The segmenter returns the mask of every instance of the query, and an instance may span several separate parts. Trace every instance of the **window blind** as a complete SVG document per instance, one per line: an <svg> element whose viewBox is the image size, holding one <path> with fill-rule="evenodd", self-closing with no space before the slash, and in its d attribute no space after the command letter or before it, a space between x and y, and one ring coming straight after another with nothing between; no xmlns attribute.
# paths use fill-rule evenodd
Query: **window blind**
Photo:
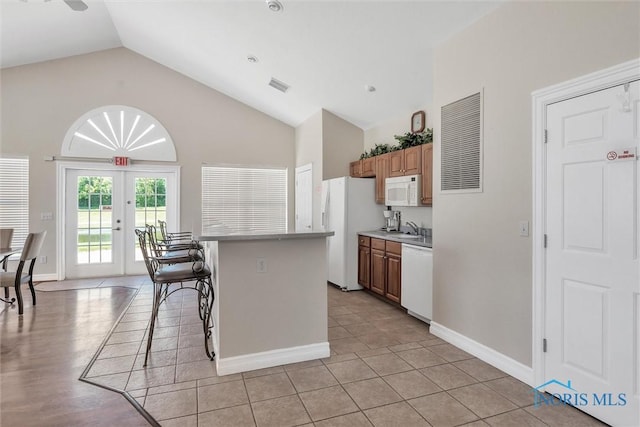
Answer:
<svg viewBox="0 0 640 427"><path fill-rule="evenodd" d="M481 131L482 127L481 118L481 93L477 93L442 107L441 112L441 192L481 190Z"/></svg>
<svg viewBox="0 0 640 427"><path fill-rule="evenodd" d="M22 247L29 231L29 162L28 158L11 157L0 157L0 228L12 228L14 229L11 247Z"/></svg>
<svg viewBox="0 0 640 427"><path fill-rule="evenodd" d="M203 234L224 232L239 233L258 233L285 232L287 228L287 168L277 168L221 167L216 166L202 166L202 228Z"/></svg>

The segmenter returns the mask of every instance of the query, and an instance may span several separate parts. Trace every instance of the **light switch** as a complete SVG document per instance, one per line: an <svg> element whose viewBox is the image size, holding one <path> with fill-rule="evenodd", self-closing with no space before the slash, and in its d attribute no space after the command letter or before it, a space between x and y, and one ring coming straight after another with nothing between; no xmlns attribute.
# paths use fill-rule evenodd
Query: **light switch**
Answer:
<svg viewBox="0 0 640 427"><path fill-rule="evenodd" d="M53 214L50 212L42 212L41 215L41 220L52 220L53 218Z"/></svg>
<svg viewBox="0 0 640 427"><path fill-rule="evenodd" d="M519 235L522 237L528 237L529 235L529 222L527 221L520 221L519 224Z"/></svg>

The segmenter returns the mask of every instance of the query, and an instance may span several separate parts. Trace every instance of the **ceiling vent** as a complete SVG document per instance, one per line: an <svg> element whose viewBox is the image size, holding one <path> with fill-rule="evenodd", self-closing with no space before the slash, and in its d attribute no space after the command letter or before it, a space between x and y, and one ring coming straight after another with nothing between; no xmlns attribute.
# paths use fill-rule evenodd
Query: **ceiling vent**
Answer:
<svg viewBox="0 0 640 427"><path fill-rule="evenodd" d="M284 93L286 93L290 86L285 83L278 80L272 77L268 85Z"/></svg>

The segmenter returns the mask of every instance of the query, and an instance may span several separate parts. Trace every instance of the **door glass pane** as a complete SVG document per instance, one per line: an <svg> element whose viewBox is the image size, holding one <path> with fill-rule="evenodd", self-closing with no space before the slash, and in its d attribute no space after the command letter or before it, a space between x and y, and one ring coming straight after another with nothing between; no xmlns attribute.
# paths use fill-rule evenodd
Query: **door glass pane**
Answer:
<svg viewBox="0 0 640 427"><path fill-rule="evenodd" d="M113 181L112 177L90 176L79 176L77 183L78 212L77 217L78 228L77 235L77 264L89 264L108 263L112 262L112 208L111 204Z"/></svg>
<svg viewBox="0 0 640 427"><path fill-rule="evenodd" d="M158 220L166 221L166 178L154 178L140 177L135 179L135 197L136 203L135 228L143 229L147 224L157 226L159 229ZM143 257L136 238L136 244L135 257L136 261L142 261Z"/></svg>

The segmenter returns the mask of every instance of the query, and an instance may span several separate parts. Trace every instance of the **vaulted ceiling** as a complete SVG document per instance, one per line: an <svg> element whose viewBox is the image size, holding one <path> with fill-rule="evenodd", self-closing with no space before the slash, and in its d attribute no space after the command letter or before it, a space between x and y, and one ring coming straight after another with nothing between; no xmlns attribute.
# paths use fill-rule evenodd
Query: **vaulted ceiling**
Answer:
<svg viewBox="0 0 640 427"><path fill-rule="evenodd" d="M420 109L430 104L432 97L432 68L434 47L497 7L501 1L448 1L280 0L283 8L280 12L272 12L264 0L198 0L84 0L89 9L81 12L74 11L62 0L0 0L1 68L12 67L123 46L289 124L295 127L322 107L366 130L385 120ZM272 77L291 87L284 94L268 85ZM256 57L256 62L248 61L249 56Z"/></svg>

